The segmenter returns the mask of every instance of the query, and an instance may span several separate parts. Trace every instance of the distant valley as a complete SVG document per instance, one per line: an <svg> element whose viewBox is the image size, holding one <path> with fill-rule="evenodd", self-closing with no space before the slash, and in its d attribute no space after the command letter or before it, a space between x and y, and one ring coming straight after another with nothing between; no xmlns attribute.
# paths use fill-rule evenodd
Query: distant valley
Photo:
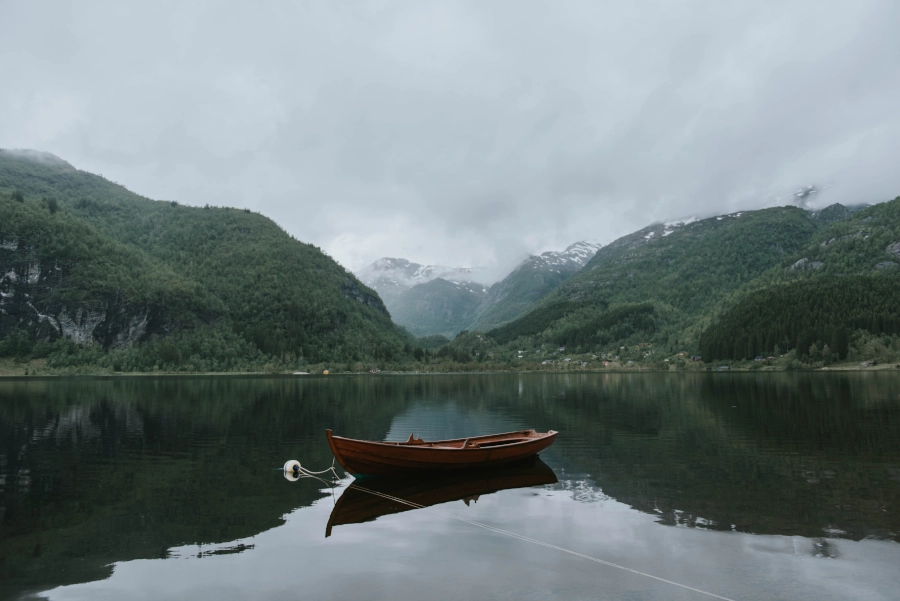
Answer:
<svg viewBox="0 0 900 601"><path fill-rule="evenodd" d="M578 241L562 251L550 251L529 257L501 281L489 286L476 282L483 277L483 269L462 267L458 268L424 265L397 258L382 258L357 273L361 281L378 292L395 322L418 336L441 335L453 338L459 331L471 329L486 330L507 322L523 314L538 301L580 270L594 255L602 245Z"/></svg>

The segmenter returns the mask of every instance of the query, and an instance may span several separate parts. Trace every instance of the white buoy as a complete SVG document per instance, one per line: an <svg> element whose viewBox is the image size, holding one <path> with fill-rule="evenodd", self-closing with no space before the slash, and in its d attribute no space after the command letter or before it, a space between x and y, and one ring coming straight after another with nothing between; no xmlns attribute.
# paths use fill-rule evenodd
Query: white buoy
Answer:
<svg viewBox="0 0 900 601"><path fill-rule="evenodd" d="M299 480L301 475L300 473L301 465L299 461L293 460L288 460L284 465L283 476L289 481L295 481Z"/></svg>

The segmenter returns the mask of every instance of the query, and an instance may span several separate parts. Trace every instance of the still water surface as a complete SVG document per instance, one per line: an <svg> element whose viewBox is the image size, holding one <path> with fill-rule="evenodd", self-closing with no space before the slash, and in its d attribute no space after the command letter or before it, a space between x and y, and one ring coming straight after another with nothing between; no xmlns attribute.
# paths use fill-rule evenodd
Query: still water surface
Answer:
<svg viewBox="0 0 900 601"><path fill-rule="evenodd" d="M550 599L701 600L709 596L453 519L464 518L732 599L900 599L900 374L783 374L640 374L387 376L304 378L156 378L0 381L0 598L99 599ZM310 469L325 469L333 461L323 433L327 427L344 436L381 440L459 437L527 428L559 430L559 438L538 463L471 478L390 484L365 479L359 484L432 507L414 510L358 490L347 476L332 489L315 480L288 481L277 468L293 457Z"/></svg>

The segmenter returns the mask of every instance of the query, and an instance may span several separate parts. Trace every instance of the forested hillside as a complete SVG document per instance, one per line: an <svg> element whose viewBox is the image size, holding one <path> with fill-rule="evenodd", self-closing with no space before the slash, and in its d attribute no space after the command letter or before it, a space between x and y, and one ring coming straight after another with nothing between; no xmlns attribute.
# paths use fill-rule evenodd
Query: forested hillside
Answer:
<svg viewBox="0 0 900 601"><path fill-rule="evenodd" d="M698 221L655 224L601 248L579 273L563 275L559 264L544 273L541 269L519 269L489 292L482 285L438 279L412 287L395 299L398 322L425 323L419 334L441 333L456 339L417 339L392 323L389 314L376 294L318 249L292 239L271 220L244 209L183 206L174 201L151 201L47 154L0 151L0 357L38 361L43 371L243 371L243 370L297 370L313 364L341 364L346 369L531 369L578 365L590 369L592 359L655 364L697 353L705 361L742 361L762 355L822 365L859 356L900 357L900 198L862 210L835 205L814 213L792 206L729 214ZM486 333L456 331L502 320L537 301L532 310ZM491 294L505 285L503 302L491 303ZM561 282L546 276L558 268Z"/></svg>
<svg viewBox="0 0 900 601"><path fill-rule="evenodd" d="M583 270L521 318L487 333L500 344L516 341L517 346L533 348L542 344L563 345L573 350L602 350L597 346L650 343L672 348L696 346L698 332L695 328L698 319L725 297L805 245L818 230L817 221L806 211L792 206L731 214L680 225L657 224L620 239L599 250Z"/></svg>
<svg viewBox="0 0 900 601"><path fill-rule="evenodd" d="M566 271L534 270L527 264L519 267L503 280L492 286L483 302L484 309L470 327L479 330L487 330L510 321L525 313L544 297L572 276L578 270Z"/></svg>
<svg viewBox="0 0 900 601"><path fill-rule="evenodd" d="M825 365L855 357L893 359L900 355L900 205L900 199L866 208L833 205L815 213L788 207L726 215L677 227L655 225L625 237L602 249L583 271L521 318L489 332L487 339L497 345L494 355L510 354L512 348L528 350L518 358L527 360L532 349L541 360L556 346L570 355L594 353L667 367L662 361L677 360L679 350L707 361L740 361L771 357L789 364Z"/></svg>
<svg viewBox="0 0 900 601"><path fill-rule="evenodd" d="M701 353L711 359L745 359L761 354L783 353L793 349L798 359L837 360L847 357L848 336L855 331L873 335L900 335L900 197L892 201L871 207L825 227L811 239L809 245L785 258L776 266L745 287L703 333L700 340Z"/></svg>
<svg viewBox="0 0 900 601"><path fill-rule="evenodd" d="M58 324L102 307L105 314L99 325L109 324L110 300L118 296L122 311L161 317L148 323L139 337L125 340L118 351L82 317L79 327L83 335L78 348L65 344L69 337L46 327L48 321L19 301L15 323L5 314L2 351L9 355L12 338L18 354L34 343L57 364L113 361L123 370L172 369L239 369L266 364L290 367L326 361L370 361L399 359L411 353L409 336L393 324L378 296L316 247L294 240L267 217L244 210L212 207L197 208L143 198L101 177L80 171L50 154L0 151L0 238L4 239L2 273L15 273L6 279L3 301L23 300L27 285L40 286L44 278L60 272L44 299ZM33 263L43 276L25 273Z"/></svg>
<svg viewBox="0 0 900 601"><path fill-rule="evenodd" d="M479 310L478 317L466 327L471 330L488 330L506 323L524 314L538 302L580 271L596 253L601 245L585 242L578 242L559 252L550 251L530 257L505 278L491 287Z"/></svg>
<svg viewBox="0 0 900 601"><path fill-rule="evenodd" d="M842 277L828 276L796 283L777 285L750 293L701 334L699 346L703 356L712 359L751 359L759 355L778 355L796 348L796 356L838 360L847 358L850 332L861 329L873 334L900 334L900 312L897 307L900 296L900 278L850 275Z"/></svg>

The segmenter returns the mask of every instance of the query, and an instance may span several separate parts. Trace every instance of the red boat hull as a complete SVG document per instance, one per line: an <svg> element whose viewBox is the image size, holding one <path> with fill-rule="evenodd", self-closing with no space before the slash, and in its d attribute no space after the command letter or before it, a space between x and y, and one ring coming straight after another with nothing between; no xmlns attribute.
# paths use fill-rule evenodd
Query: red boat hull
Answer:
<svg viewBox="0 0 900 601"><path fill-rule="evenodd" d="M364 441L334 436L331 430L326 430L327 438L335 457L345 471L353 475L387 475L407 473L437 472L497 466L536 455L551 445L555 440L557 432L551 431L540 433L530 430L459 439L428 442L412 439L405 443Z"/></svg>

